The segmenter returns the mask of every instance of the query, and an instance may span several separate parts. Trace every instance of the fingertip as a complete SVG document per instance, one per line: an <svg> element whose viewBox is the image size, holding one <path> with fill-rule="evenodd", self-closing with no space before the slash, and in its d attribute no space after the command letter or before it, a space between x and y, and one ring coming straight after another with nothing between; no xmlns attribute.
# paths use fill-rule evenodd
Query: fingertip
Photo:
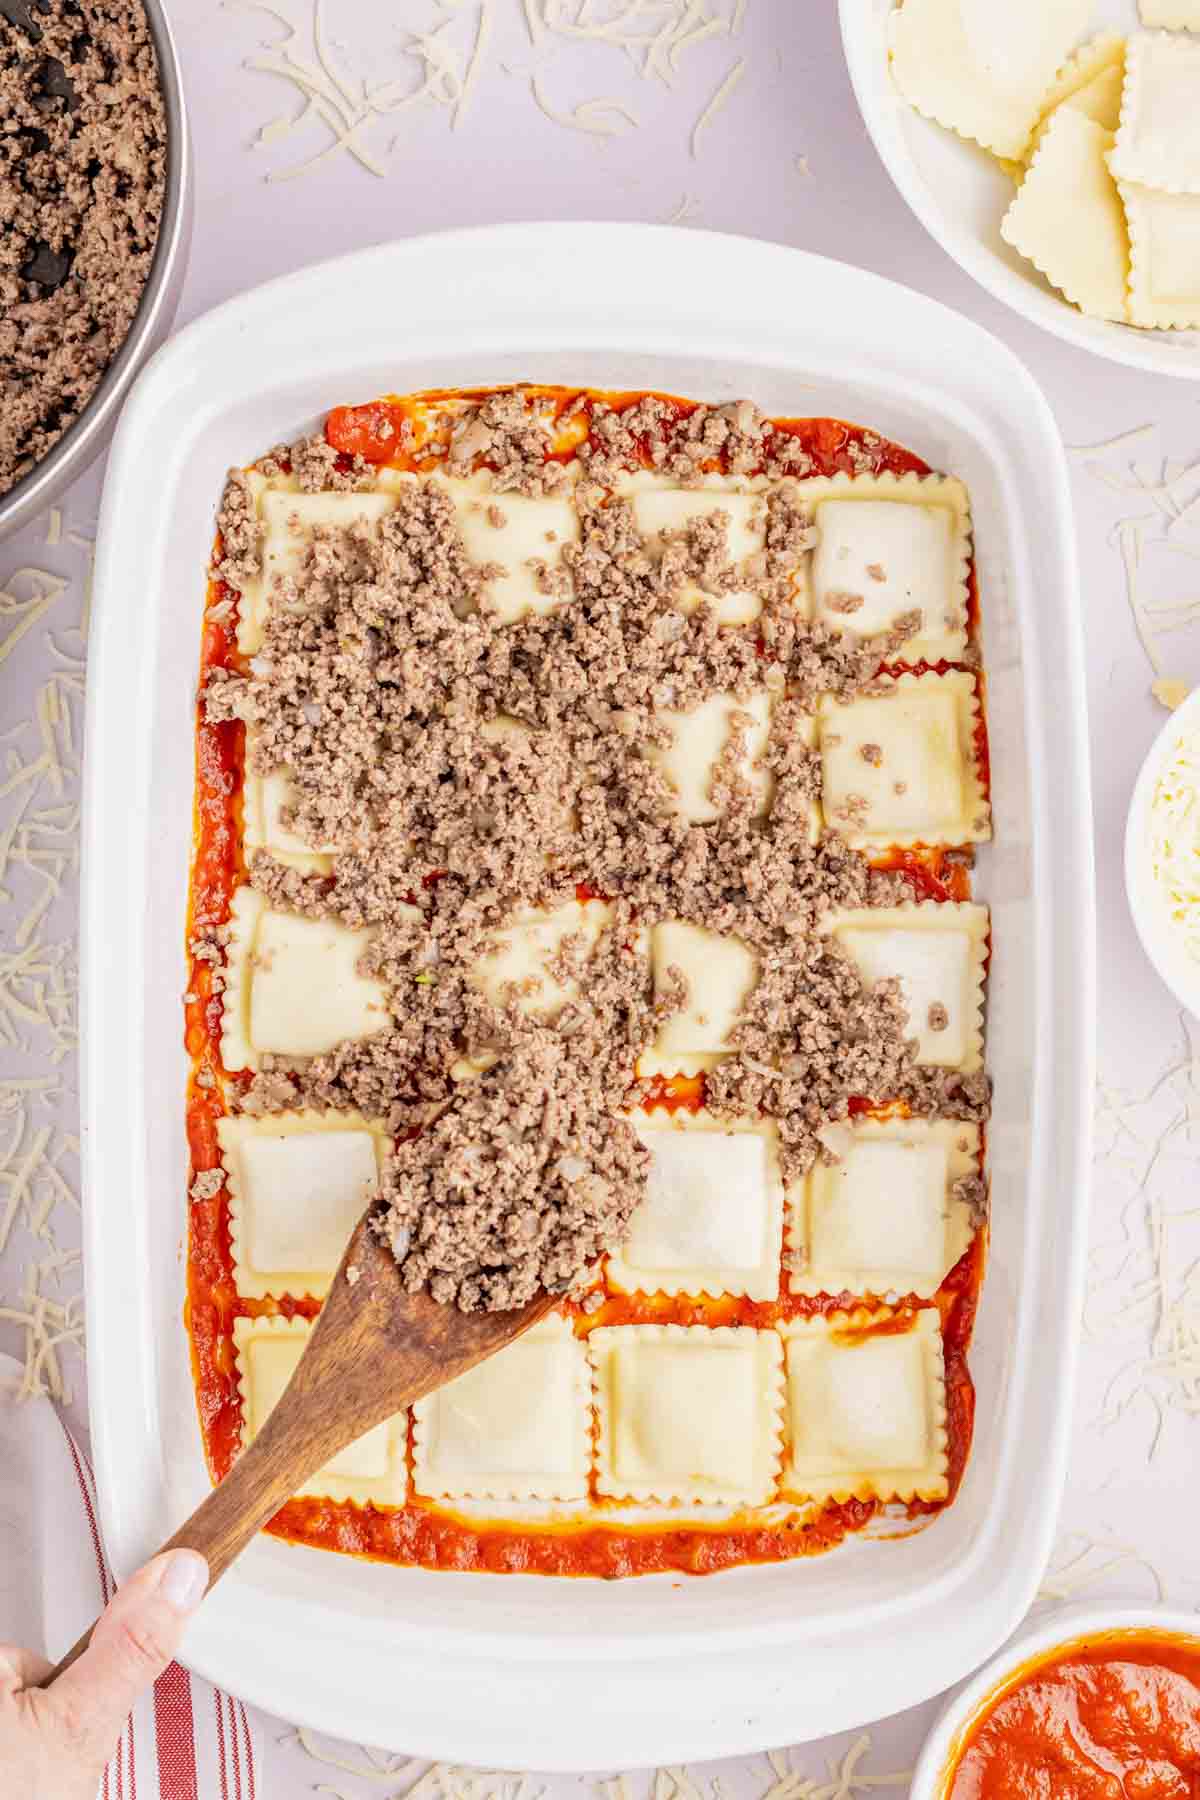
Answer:
<svg viewBox="0 0 1200 1800"><path fill-rule="evenodd" d="M190 1549L177 1549L165 1553L148 1564L148 1572L157 1571L155 1590L176 1613L186 1615L195 1610L207 1590L209 1573L206 1559L197 1551Z"/></svg>

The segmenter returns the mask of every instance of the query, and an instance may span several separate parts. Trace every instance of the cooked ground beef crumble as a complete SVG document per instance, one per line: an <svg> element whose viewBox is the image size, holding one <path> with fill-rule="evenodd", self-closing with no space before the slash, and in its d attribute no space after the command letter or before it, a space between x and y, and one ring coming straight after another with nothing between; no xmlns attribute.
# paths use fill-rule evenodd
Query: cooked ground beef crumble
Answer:
<svg viewBox="0 0 1200 1800"><path fill-rule="evenodd" d="M0 12L0 495L28 473L77 419L127 334L147 279L160 224L166 165L166 128L155 55L139 0L34 0Z"/></svg>
<svg viewBox="0 0 1200 1800"><path fill-rule="evenodd" d="M391 1246L410 1290L428 1286L434 1298L471 1308L510 1309L526 1303L539 1288L564 1291L612 1244L621 1240L644 1184L649 1157L629 1123L611 1117L590 1084L580 1082L577 1058L564 1057L548 1035L517 1045L500 1064L466 1086L460 1100L419 1137L399 1144L386 1177L387 1212L379 1218L379 1233Z"/></svg>
<svg viewBox="0 0 1200 1800"><path fill-rule="evenodd" d="M735 1052L707 1076L706 1105L720 1118L764 1114L778 1121L783 1176L792 1181L830 1150L822 1136L855 1098L905 1101L914 1114L979 1120L988 1114L989 1082L921 1067L896 981L865 987L841 946L817 929L830 907L890 904L913 896L900 875L879 872L835 835L809 840L820 765L801 730L819 695L870 692L882 662L919 626L919 614L866 645L798 615L790 600L792 570L812 536L796 474L808 472L751 405L697 410L671 430L653 396L620 413L597 407L575 494L582 534L561 552L574 597L565 609L500 627L483 603L486 570L468 559L446 493L425 481L406 486L378 527L319 528L298 572L274 587L263 644L246 675L214 670L203 696L207 719L249 722L257 771L287 767L297 800L283 822L312 846L338 844L330 875L305 875L258 852L249 879L273 906L374 929L362 969L385 982L393 1015L387 1030L297 1065L267 1057L239 1104L266 1114L302 1103L378 1115L402 1140L384 1172L378 1229L396 1252L406 1284L468 1308L518 1306L539 1288L582 1293L601 1252L620 1243L644 1187L647 1158L624 1114L652 1091L634 1066L665 1018L688 1003L687 981L674 969L653 997L645 932L674 917L742 938L757 954L760 974L734 1033ZM751 626L721 627L711 605L681 610L682 589L699 580L713 593L735 585L721 496L652 558L626 503L600 485L639 463L648 440L656 464L686 484L716 455L731 469L773 472L763 556L735 582L756 589L763 611ZM711 782L718 820L689 824L643 746L666 741L662 711L686 711L717 692L745 700L765 687L775 700L764 761L774 780L773 806L762 819L739 752L749 717L738 713ZM552 1022L528 1017L513 990L496 1006L472 985L469 972L517 907L552 907L583 893L604 897L612 911L595 944L567 937L550 970L575 990ZM519 394L491 395L458 420L447 451L451 466L486 458L502 491L541 494L562 486L545 429ZM244 474L233 471L225 494L215 572L234 590L260 570L261 536ZM271 456L306 488L364 486L372 474L313 438ZM979 1209L984 1186L975 1178L961 1196Z"/></svg>

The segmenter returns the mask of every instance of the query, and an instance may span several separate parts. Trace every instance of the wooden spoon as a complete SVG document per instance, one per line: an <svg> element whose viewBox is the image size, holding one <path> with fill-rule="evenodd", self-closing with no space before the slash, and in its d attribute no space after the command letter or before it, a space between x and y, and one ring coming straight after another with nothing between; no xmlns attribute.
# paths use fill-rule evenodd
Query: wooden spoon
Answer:
<svg viewBox="0 0 1200 1800"><path fill-rule="evenodd" d="M560 1297L541 1292L518 1311L469 1313L403 1288L396 1259L370 1228L370 1211L357 1225L290 1383L263 1426L224 1478L162 1549L191 1548L208 1560L210 1588L277 1510L332 1457L371 1428L496 1352L548 1313ZM76 1660L91 1640L91 1627L40 1685L45 1687Z"/></svg>

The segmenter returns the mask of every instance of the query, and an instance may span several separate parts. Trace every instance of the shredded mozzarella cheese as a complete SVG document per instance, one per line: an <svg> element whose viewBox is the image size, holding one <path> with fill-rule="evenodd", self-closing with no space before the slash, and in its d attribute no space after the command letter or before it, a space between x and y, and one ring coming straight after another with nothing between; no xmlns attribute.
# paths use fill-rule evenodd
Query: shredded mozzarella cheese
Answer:
<svg viewBox="0 0 1200 1800"><path fill-rule="evenodd" d="M1056 1551L1038 1592L1038 1599L1056 1602L1065 1601L1084 1591L1097 1587L1117 1575L1139 1568L1150 1575L1154 1588L1153 1601L1161 1605L1166 1597L1162 1576L1156 1566L1131 1545L1075 1532L1069 1534L1061 1553Z"/></svg>
<svg viewBox="0 0 1200 1800"><path fill-rule="evenodd" d="M696 199L685 193L670 214L663 221L666 225L687 223L701 212L701 203Z"/></svg>
<svg viewBox="0 0 1200 1800"><path fill-rule="evenodd" d="M1185 682L1171 679L1158 679L1151 683L1151 693L1169 712L1175 710L1184 702L1190 690Z"/></svg>
<svg viewBox="0 0 1200 1800"><path fill-rule="evenodd" d="M693 129L691 140L691 154L694 159L698 157L702 136L714 119L724 108L745 73L745 58L739 58L726 75L699 116Z"/></svg>
<svg viewBox="0 0 1200 1800"><path fill-rule="evenodd" d="M257 129L252 147L269 149L314 126L324 130L324 142L301 161L267 173L267 181L284 182L307 176L343 152L380 178L388 172L380 157L376 127L389 116L423 101L445 109L455 130L485 74L494 27L496 0L444 0L443 16L426 30L410 30L402 54L417 63L420 77L414 87L411 69L376 81L350 76L334 62L324 28L323 0L310 0L311 10L301 26L294 13L259 0L223 0L264 14L283 30L246 58L244 67L283 79L294 89L299 104L293 113L273 116ZM539 53L551 46L619 52L640 77L672 88L681 75L688 52L741 33L748 0L521 0L530 43ZM635 130L640 122L621 97L596 98L563 111L548 102L540 68L530 78L530 94L543 115L560 127L605 138ZM692 152L743 76L745 61L739 58L722 81L692 128ZM519 72L502 63L504 73Z"/></svg>
<svg viewBox="0 0 1200 1800"><path fill-rule="evenodd" d="M851 1800L858 1794L887 1788L907 1788L912 1776L911 1770L875 1775L868 1774L860 1768L871 1749L871 1735L864 1731L849 1747L839 1762L828 1758L828 1780L820 1783L794 1769L790 1753L768 1752L768 1761L776 1778L761 1800Z"/></svg>
<svg viewBox="0 0 1200 1800"><path fill-rule="evenodd" d="M1118 1236L1095 1242L1084 1314L1085 1334L1110 1346L1132 1336L1137 1346L1119 1365L1108 1384L1095 1425L1109 1427L1136 1406L1144 1410L1152 1424L1146 1456L1152 1460L1160 1448L1169 1418L1178 1413L1190 1418L1200 1413L1200 1264L1195 1255L1200 1236L1200 1208L1167 1204L1158 1188L1160 1180L1171 1196L1192 1166L1200 1123L1200 1023L1181 1015L1184 1051L1141 1095L1130 1095L1110 1084L1097 1084L1098 1155L1109 1172L1127 1178L1131 1195L1120 1211Z"/></svg>
<svg viewBox="0 0 1200 1800"><path fill-rule="evenodd" d="M1105 453L1143 440L1156 432L1157 427L1152 424L1148 424L1118 434L1108 439L1088 445L1075 445L1067 446L1069 454L1079 456L1083 455L1092 456Z"/></svg>
<svg viewBox="0 0 1200 1800"><path fill-rule="evenodd" d="M531 77L531 90L540 111L555 124L605 137L620 135L622 130L621 119L630 127L637 129L638 119L616 99L599 98L582 102L569 112L558 112L549 105L536 72Z"/></svg>
<svg viewBox="0 0 1200 1800"><path fill-rule="evenodd" d="M342 1754L323 1748L309 1731L298 1729L292 1738L307 1755L321 1765L385 1786L401 1776L408 1784L391 1790L384 1800L541 1800L545 1790L533 1788L531 1775L469 1769L443 1763L432 1764L413 1778L407 1760L360 1748ZM862 1767L871 1750L871 1735L863 1731L840 1757L827 1758L827 1779L814 1779L793 1766L790 1753L767 1752L769 1780L760 1800L855 1800L856 1796L878 1790L907 1788L912 1770L870 1775ZM697 1776L685 1766L673 1765L652 1771L647 1800L709 1800ZM600 1800L635 1800L630 1776L623 1774L593 1783ZM714 1777L708 1784L712 1800L726 1800L722 1784ZM315 1791L342 1798L338 1789L321 1784Z"/></svg>
<svg viewBox="0 0 1200 1800"><path fill-rule="evenodd" d="M1200 960L1200 734L1181 731L1157 779L1149 811L1147 853L1153 878L1179 937L1190 955Z"/></svg>
<svg viewBox="0 0 1200 1800"><path fill-rule="evenodd" d="M5 1073L0 1078L0 1250L10 1270L24 1269L16 1296L0 1294L0 1324L20 1334L22 1371L14 1386L18 1397L72 1398L64 1353L82 1351L83 1299L65 1285L79 1274L80 1252L61 1247L57 1234L65 1218L80 1209L68 1162L78 1156L78 1136L61 1130L58 1112L72 1107L77 987L72 946L43 939L41 929L78 863L78 722L84 689L82 652L89 583L86 576L79 625L50 627L47 614L63 615L72 584L60 573L24 566L0 585L0 662L34 652L53 672L39 682L25 663L6 689L10 703L20 695L30 710L0 732L6 743L0 801L7 801L0 824L0 904L19 909L0 946L0 1047L5 1051ZM45 542L85 554L90 577L91 539L65 529L62 510L54 507L45 522Z"/></svg>

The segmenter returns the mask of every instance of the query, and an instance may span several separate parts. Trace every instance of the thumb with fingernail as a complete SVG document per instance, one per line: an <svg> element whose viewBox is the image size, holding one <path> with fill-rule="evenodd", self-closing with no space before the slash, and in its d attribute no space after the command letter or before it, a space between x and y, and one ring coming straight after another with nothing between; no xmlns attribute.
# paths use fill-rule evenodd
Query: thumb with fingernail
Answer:
<svg viewBox="0 0 1200 1800"><path fill-rule="evenodd" d="M124 1583L97 1622L87 1649L44 1691L35 1686L48 1670L26 1651L0 1646L0 1766L5 1770L7 1800L91 1800L136 1698L169 1666L181 1642L188 1619L202 1600L209 1580L206 1560L194 1550L179 1549L161 1554Z"/></svg>

